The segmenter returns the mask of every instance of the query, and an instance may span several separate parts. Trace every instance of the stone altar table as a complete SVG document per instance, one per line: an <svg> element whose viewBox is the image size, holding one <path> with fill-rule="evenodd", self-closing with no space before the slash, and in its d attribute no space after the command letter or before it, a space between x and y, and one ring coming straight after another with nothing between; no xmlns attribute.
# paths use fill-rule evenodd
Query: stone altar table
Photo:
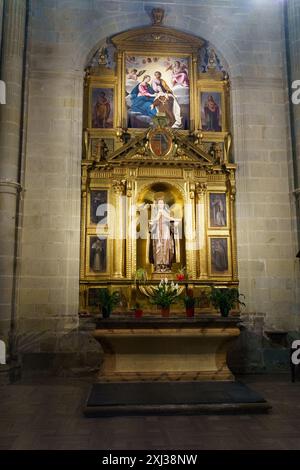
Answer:
<svg viewBox="0 0 300 470"><path fill-rule="evenodd" d="M141 381L200 381L204 380L229 381L235 380L227 365L227 351L232 341L239 336L240 332L239 326L240 318L236 316L225 318L214 315L200 315L193 318L178 317L168 318L143 317L142 319L115 316L99 321L96 329L93 334L100 343L104 352L104 358L99 375L99 381L104 382Z"/></svg>

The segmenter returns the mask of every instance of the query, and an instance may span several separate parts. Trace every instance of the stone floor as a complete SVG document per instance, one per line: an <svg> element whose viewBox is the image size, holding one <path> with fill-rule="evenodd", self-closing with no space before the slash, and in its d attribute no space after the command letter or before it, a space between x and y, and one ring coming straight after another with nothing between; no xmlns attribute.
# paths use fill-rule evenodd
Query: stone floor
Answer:
<svg viewBox="0 0 300 470"><path fill-rule="evenodd" d="M82 407L87 395L90 383L90 379L49 378L24 380L15 384L0 387L0 450L11 449L167 449L300 449L300 382L292 384L288 375L279 376L247 376L240 379L262 394L274 406L270 415L194 416L168 416L100 418L85 418L82 414Z"/></svg>

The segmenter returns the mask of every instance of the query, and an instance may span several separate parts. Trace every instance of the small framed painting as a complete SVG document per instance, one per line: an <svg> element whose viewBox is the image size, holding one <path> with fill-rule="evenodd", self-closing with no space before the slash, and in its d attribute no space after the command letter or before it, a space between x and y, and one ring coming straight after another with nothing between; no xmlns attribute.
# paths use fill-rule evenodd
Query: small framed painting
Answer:
<svg viewBox="0 0 300 470"><path fill-rule="evenodd" d="M209 196L210 218L210 227L216 228L221 227L227 227L227 220L226 197L226 193L210 193Z"/></svg>
<svg viewBox="0 0 300 470"><path fill-rule="evenodd" d="M104 225L108 223L107 221L108 213L108 190L92 190L90 193L90 224L100 224Z"/></svg>
<svg viewBox="0 0 300 470"><path fill-rule="evenodd" d="M206 131L215 132L222 132L222 93L209 91L210 92L201 92L201 117L202 129Z"/></svg>
<svg viewBox="0 0 300 470"><path fill-rule="evenodd" d="M90 236L89 239L89 271L91 275L91 273L98 274L103 274L107 272L107 238L105 237L100 238L96 236Z"/></svg>
<svg viewBox="0 0 300 470"><path fill-rule="evenodd" d="M114 87L95 87L91 89L91 104L90 115L91 127L97 129L106 129L114 127Z"/></svg>
<svg viewBox="0 0 300 470"><path fill-rule="evenodd" d="M211 274L227 274L229 269L228 256L228 238L211 238L210 241L211 247L210 245L211 259Z"/></svg>

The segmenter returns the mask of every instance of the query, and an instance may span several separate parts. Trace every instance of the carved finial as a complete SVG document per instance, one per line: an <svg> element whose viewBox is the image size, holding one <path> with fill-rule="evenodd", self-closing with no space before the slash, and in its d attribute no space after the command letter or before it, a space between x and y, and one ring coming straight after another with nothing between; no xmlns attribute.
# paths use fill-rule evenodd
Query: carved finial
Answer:
<svg viewBox="0 0 300 470"><path fill-rule="evenodd" d="M209 52L208 65L207 67L209 71L216 70L217 66L217 58L215 50L211 48Z"/></svg>
<svg viewBox="0 0 300 470"><path fill-rule="evenodd" d="M162 25L165 13L165 10L161 8L153 8L151 13L152 19L152 24L156 26L158 25Z"/></svg>
<svg viewBox="0 0 300 470"><path fill-rule="evenodd" d="M102 47L99 52L98 64L101 65L106 66L107 64L107 58L108 52L106 47Z"/></svg>

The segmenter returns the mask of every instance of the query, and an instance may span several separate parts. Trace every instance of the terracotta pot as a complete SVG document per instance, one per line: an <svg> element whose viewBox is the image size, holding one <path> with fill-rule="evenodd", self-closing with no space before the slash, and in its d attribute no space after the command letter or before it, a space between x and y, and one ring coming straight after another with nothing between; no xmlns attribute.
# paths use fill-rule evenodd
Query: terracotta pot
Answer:
<svg viewBox="0 0 300 470"><path fill-rule="evenodd" d="M135 318L141 318L143 314L143 310L141 309L136 309L135 312Z"/></svg>
<svg viewBox="0 0 300 470"><path fill-rule="evenodd" d="M170 307L161 307L161 313L162 317L169 317L170 315Z"/></svg>
<svg viewBox="0 0 300 470"><path fill-rule="evenodd" d="M186 313L187 317L194 317L195 309L194 307L187 307L186 309Z"/></svg>

